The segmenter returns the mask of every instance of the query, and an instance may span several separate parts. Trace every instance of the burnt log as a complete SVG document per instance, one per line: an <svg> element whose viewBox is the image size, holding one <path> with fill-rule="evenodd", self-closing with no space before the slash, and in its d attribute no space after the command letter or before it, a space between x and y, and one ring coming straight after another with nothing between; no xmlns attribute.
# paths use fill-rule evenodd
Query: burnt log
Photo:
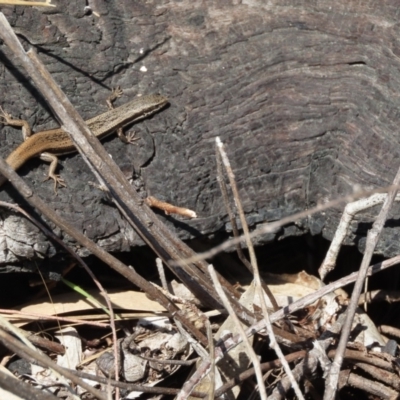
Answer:
<svg viewBox="0 0 400 400"><path fill-rule="evenodd" d="M200 218L191 221L159 215L183 239L230 229L216 178L215 139L218 135L226 146L237 180L248 221L252 227L310 208L321 202L351 193L357 188L369 189L389 185L398 167L400 151L400 136L398 132L400 80L398 4L392 1L353 2L348 0L308 2L254 1L244 5L231 1L210 2L168 2L160 0L145 3L125 1L92 2L92 9L84 8L80 2L61 3L55 9L2 7L3 11L25 46L34 46L56 80L85 119L106 111L105 101L112 87L121 86L126 94L121 103L139 94L160 93L171 99L169 108L134 126L140 139L137 146L125 145L116 138L106 140L105 147L129 177L139 178L134 184L162 200L195 210ZM52 183L44 182L48 166L32 159L19 172L37 193L61 215L110 252L125 251L143 242L100 191L87 184L94 178L79 155L75 154L61 159L59 171L69 186L54 195ZM37 132L57 126L50 110L3 44L0 48L2 107L14 116L27 119ZM2 209L0 264L12 264L25 259L35 260L54 255L56 250L37 229L20 217ZM331 239L341 214L342 206L292 224L259 240L309 233ZM398 210L396 205L376 251L389 257L400 252ZM347 242L361 246L376 210L369 210L356 218ZM0 134L0 153L4 158L23 140L16 128L2 127ZM9 182L1 190L0 199L22 202ZM60 232L69 245L76 245ZM87 255L84 249L76 248L81 255Z"/></svg>

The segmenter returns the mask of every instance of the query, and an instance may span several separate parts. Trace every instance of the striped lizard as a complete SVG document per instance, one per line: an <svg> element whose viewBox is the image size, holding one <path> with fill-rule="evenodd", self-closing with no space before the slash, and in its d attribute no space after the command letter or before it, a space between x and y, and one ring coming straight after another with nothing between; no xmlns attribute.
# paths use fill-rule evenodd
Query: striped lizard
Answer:
<svg viewBox="0 0 400 400"><path fill-rule="evenodd" d="M47 179L54 179L54 190L57 194L57 185L66 187L64 180L55 173L58 161L57 156L72 153L77 151L68 133L61 128L42 131L33 134L28 122L24 120L14 119L0 107L0 117L3 124L22 128L24 142L11 152L6 161L14 170L18 169L30 159L34 157L38 157L42 160L50 163ZM112 103L116 98L121 96L122 92L119 87L114 89L107 102L110 109L106 112L98 115L86 121L89 128L95 136L101 139L115 132L117 132L120 139L126 143L133 143L136 139L133 134L126 135L122 132L122 128L127 125L152 115L164 107L169 101L163 96L156 94L149 95L137 98L114 109ZM0 175L0 186L4 184L7 180L4 176Z"/></svg>

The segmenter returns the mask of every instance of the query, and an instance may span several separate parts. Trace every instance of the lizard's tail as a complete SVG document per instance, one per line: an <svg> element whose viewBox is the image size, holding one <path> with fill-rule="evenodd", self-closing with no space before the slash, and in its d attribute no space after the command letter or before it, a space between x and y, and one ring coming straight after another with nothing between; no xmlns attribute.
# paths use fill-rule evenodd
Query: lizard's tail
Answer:
<svg viewBox="0 0 400 400"><path fill-rule="evenodd" d="M41 132L30 137L19 146L10 153L6 160L6 161L9 166L16 171L28 160L33 157L41 153L46 148L46 144L42 137ZM6 181L7 183L7 178L0 174L0 188Z"/></svg>
<svg viewBox="0 0 400 400"><path fill-rule="evenodd" d="M19 162L20 161L18 157L14 157L14 153L16 153L15 149L7 158L6 161L9 166L13 169L16 170L21 167L23 163ZM8 180L4 175L0 174L0 187L5 184Z"/></svg>
<svg viewBox="0 0 400 400"><path fill-rule="evenodd" d="M17 170L23 165L26 160L24 160L24 158L19 155L19 150L22 145L15 150L7 157L6 162L10 167L16 171ZM0 175L0 187L9 180L6 177L1 174ZM25 141L23 144L26 143Z"/></svg>

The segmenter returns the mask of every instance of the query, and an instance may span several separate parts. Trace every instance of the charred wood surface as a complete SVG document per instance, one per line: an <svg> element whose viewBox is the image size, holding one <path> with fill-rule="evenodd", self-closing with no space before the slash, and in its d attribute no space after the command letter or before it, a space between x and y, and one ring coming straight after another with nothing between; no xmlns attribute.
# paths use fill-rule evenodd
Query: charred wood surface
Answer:
<svg viewBox="0 0 400 400"><path fill-rule="evenodd" d="M35 47L59 84L85 119L106 111L105 101L112 87L121 86L126 94L121 103L137 95L158 92L170 98L169 108L132 127L141 138L137 146L122 144L116 137L106 141L105 146L129 177L139 175L148 195L195 210L200 218L190 221L167 217L167 222L184 240L201 234L210 234L227 228L227 219L216 178L214 140L218 135L226 145L237 180L249 223L254 227L352 192L357 188L373 188L390 184L400 161L399 109L400 99L400 42L399 7L396 1L269 1L253 1L243 5L232 1L203 2L158 0L145 2L116 1L92 3L92 11L85 10L82 2L60 2L56 9L2 7L3 11L25 45ZM142 242L101 192L88 185L94 178L78 154L62 158L59 169L68 186L54 196L52 183L44 182L48 166L38 161L31 161L19 171L49 205L108 250L124 251ZM27 119L37 131L57 126L50 111L3 44L0 48L2 107L14 116ZM55 255L55 250L39 232L25 221L3 211L0 263L13 263L25 258L34 259ZM280 237L311 232L332 239L342 209L334 209L291 225L276 233ZM396 205L377 250L388 256L399 252L399 209ZM370 210L355 221L348 242L362 247L366 231L376 210ZM0 152L5 158L23 139L15 128L2 127L0 134ZM21 201L8 183L0 194L0 199Z"/></svg>

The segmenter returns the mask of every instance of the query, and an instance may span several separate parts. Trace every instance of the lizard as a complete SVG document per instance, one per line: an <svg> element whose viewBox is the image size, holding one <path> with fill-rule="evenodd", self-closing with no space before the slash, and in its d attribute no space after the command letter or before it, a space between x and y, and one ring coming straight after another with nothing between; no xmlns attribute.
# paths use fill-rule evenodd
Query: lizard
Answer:
<svg viewBox="0 0 400 400"><path fill-rule="evenodd" d="M61 128L46 130L38 132L33 134L28 122L24 120L14 119L0 107L0 117L3 124L22 128L22 133L24 138L24 142L14 149L6 159L7 164L16 171L29 160L34 157L38 157L43 161L50 163L48 175L45 180L53 179L54 183L54 190L57 195L57 185L67 187L64 181L59 175L55 174L58 162L58 155L63 155L72 153L77 151L68 133ZM87 125L93 134L100 139L105 138L116 131L121 140L126 143L132 143L136 140L135 133L126 135L122 132L122 128L127 125L152 115L164 107L168 102L167 98L158 94L147 95L142 97L137 98L118 107L113 108L112 102L118 97L122 96L122 90L118 87L113 90L111 95L107 101L109 111L105 112L85 121ZM0 187L8 180L2 175L0 175Z"/></svg>

